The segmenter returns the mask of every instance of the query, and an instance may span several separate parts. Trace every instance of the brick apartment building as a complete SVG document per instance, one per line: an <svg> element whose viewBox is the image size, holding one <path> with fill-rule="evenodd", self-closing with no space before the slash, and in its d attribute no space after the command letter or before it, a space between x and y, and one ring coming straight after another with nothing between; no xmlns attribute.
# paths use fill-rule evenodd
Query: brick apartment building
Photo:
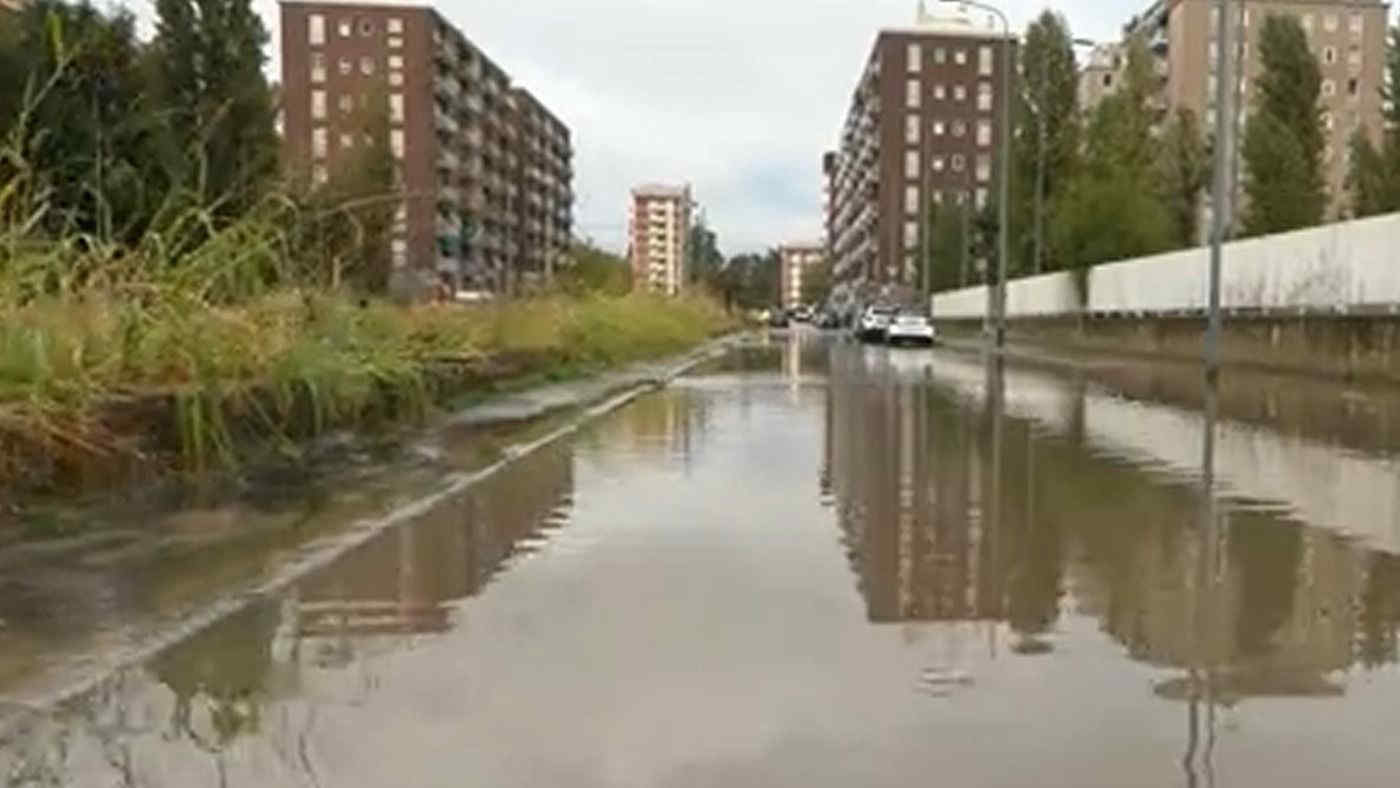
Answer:
<svg viewBox="0 0 1400 788"><path fill-rule="evenodd" d="M828 193L827 229L838 299L862 300L915 287L920 280L920 250L932 228L925 220L935 203L970 201L980 208L992 201L1000 146L1002 69L1014 67L1015 44L986 15L965 9L930 15L921 6L915 26L880 30L855 90L837 150L823 157Z"/></svg>
<svg viewBox="0 0 1400 788"><path fill-rule="evenodd" d="M1321 103L1326 146L1323 157L1325 180L1333 198L1330 212L1334 217L1345 212L1349 138L1360 127L1376 142L1383 128L1381 90L1384 85L1388 7L1377 0L1312 0L1247 0L1234 4L1237 52L1242 55L1243 68L1236 66L1239 131L1243 133L1252 101L1252 85L1262 70L1258 54L1258 33L1266 16L1273 14L1296 16L1307 35L1322 72ZM1124 24L1124 36L1142 36L1153 56L1155 72L1162 78L1161 107L1172 113L1180 106L1194 110L1208 135L1215 124L1217 13L1213 0L1159 0ZM1237 196L1243 179L1243 165L1237 162Z"/></svg>
<svg viewBox="0 0 1400 788"><path fill-rule="evenodd" d="M365 112L385 111L390 126L388 143L395 160L395 179L403 195L395 220L391 265L397 271L414 271L426 278L446 275L456 286L515 293L551 276L553 268L566 260L572 227L572 150L569 129L530 93L512 85L505 71L432 8L421 6L340 4L283 0L281 7L284 143L291 166L319 184L352 159L355 148L370 141L362 132Z"/></svg>
<svg viewBox="0 0 1400 788"><path fill-rule="evenodd" d="M675 296L685 288L688 237L694 203L690 187L647 183L632 190L629 211L629 261L631 265L634 287L645 287L654 292Z"/></svg>
<svg viewBox="0 0 1400 788"><path fill-rule="evenodd" d="M807 282L807 272L824 261L826 254L825 243L790 243L779 246L779 300L782 307L787 309L804 303L803 292Z"/></svg>

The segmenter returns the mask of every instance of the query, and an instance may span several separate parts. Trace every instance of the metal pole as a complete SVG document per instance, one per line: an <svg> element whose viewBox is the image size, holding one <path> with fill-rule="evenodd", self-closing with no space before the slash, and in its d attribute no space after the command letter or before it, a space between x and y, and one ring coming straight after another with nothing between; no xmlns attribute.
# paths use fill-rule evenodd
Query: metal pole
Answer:
<svg viewBox="0 0 1400 788"><path fill-rule="evenodd" d="M997 319L994 338L996 348L1001 349L1005 345L1006 322L1006 279L1008 263L1009 179L1010 161L1009 154L1011 145L1010 128L1011 103L1010 97L1012 58L1012 43L1009 22L1006 16L999 10L985 6L1000 18L1003 28L1003 61L1001 65L1002 115L1001 119L1000 160L998 214L998 279L996 287Z"/></svg>
<svg viewBox="0 0 1400 788"><path fill-rule="evenodd" d="M1215 137L1213 155L1213 180L1207 327L1204 351L1205 374L1209 380L1214 381L1218 374L1221 325L1220 306L1220 287L1223 237L1228 226L1230 177L1231 160L1235 127L1232 99L1234 94L1230 54L1232 29L1229 0L1216 0L1217 17L1216 40L1216 97Z"/></svg>
<svg viewBox="0 0 1400 788"><path fill-rule="evenodd" d="M920 221L920 248L922 275L922 302L921 309L931 311L932 266L929 256L929 243L932 230L930 219L930 207L932 203L929 192L929 174L931 170L929 159L929 129L925 128L921 112L919 120L920 148L920 197L919 201Z"/></svg>

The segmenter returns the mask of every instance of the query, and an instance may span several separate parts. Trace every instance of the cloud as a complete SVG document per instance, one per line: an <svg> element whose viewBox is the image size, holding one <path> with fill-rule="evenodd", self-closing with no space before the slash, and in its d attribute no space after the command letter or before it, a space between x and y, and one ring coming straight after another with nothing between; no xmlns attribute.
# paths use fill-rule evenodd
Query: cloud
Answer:
<svg viewBox="0 0 1400 788"><path fill-rule="evenodd" d="M628 189L643 181L689 181L726 253L752 252L790 239L821 238L823 197L820 158L835 142L857 77L879 28L909 24L917 0L440 0L434 7L571 126L575 145L576 222L580 232L617 251L624 247ZM1123 20L1149 3L1130 0L1075 0L1057 7L1067 15L1076 36L1115 37ZM1029 0L1002 4L1017 30L1043 7ZM267 21L275 50L279 38L275 0L253 0ZM270 68L279 69L280 58L272 51ZM150 5L137 9L149 20Z"/></svg>

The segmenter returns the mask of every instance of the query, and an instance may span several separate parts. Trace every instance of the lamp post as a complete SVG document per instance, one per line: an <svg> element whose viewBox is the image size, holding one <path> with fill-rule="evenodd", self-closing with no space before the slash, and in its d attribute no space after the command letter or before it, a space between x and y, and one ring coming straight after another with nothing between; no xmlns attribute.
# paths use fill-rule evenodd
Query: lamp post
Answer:
<svg viewBox="0 0 1400 788"><path fill-rule="evenodd" d="M1010 74L1012 66L1012 40L1009 22L1005 14L993 6L971 0L939 0L943 2L983 10L998 18L1002 26L1003 56L1001 66L1001 108L998 199L998 258L996 286L989 293L990 306L989 313L994 316L994 326L991 339L993 346L998 349L1004 347L1006 328L1006 278L1008 251L1008 215L1010 150L1011 146L1010 127L1011 106L1010 97Z"/></svg>
<svg viewBox="0 0 1400 788"><path fill-rule="evenodd" d="M1218 374L1221 325L1220 306L1220 285L1224 235L1228 231L1231 196L1230 171L1234 148L1236 126L1233 102L1234 96L1231 48L1226 42L1233 42L1234 16L1230 0L1214 0L1217 11L1216 94L1215 141L1213 156L1213 178L1208 287L1207 325L1204 352L1205 375L1212 384Z"/></svg>

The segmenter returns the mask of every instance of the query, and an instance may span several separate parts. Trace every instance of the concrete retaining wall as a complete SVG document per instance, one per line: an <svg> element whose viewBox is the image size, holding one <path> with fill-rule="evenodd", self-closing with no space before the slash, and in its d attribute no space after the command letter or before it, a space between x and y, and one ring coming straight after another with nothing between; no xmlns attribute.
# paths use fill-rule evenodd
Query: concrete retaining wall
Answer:
<svg viewBox="0 0 1400 788"><path fill-rule="evenodd" d="M1278 311L1347 314L1359 312L1393 314L1400 312L1400 213L1381 216L1229 243L1225 248L1221 290L1222 306L1228 309L1267 313ZM1012 317L1078 314L1166 314L1199 312L1207 306L1209 249L1201 247L1097 266L1088 272L1087 309L1082 311L1073 273L1061 272L1015 280L1008 284L1008 315ZM934 295L931 306L937 319L981 319L987 307L986 287L980 286Z"/></svg>

